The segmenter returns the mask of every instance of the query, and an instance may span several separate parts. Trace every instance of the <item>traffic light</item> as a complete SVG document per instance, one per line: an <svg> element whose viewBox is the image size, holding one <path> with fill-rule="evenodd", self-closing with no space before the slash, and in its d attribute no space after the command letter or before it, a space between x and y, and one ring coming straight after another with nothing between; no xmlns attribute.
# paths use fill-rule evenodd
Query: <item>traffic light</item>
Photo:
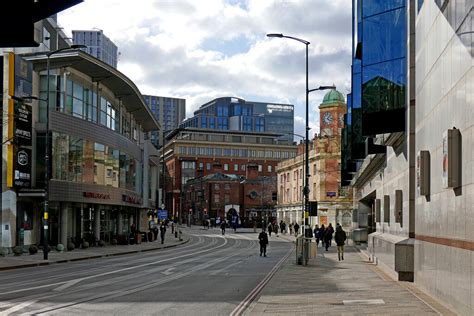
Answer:
<svg viewBox="0 0 474 316"><path fill-rule="evenodd" d="M317 216L317 211L318 205L317 201L310 201L309 204L309 216Z"/></svg>

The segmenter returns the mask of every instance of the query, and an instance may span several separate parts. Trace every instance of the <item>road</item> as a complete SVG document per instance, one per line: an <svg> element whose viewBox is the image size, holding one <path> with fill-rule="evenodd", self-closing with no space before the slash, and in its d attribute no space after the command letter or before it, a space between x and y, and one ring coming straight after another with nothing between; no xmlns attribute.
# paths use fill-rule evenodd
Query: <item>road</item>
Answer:
<svg viewBox="0 0 474 316"><path fill-rule="evenodd" d="M190 238L190 242L178 247L136 254L6 271L0 272L0 315L19 314L76 314L101 315L105 314L138 315L150 314L169 315L239 315L266 283L281 263L292 251L293 245L282 237L271 237L267 257L260 257L257 236L252 230L239 229L236 233L228 231L223 237L219 229L204 230L198 226L184 231Z"/></svg>

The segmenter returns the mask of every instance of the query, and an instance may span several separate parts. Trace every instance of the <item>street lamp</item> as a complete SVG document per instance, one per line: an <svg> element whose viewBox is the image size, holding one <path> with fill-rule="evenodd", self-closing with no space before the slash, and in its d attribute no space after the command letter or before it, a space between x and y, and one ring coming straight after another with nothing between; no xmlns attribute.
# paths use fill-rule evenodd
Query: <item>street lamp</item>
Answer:
<svg viewBox="0 0 474 316"><path fill-rule="evenodd" d="M306 229L309 229L308 216L309 194L309 136L309 93L315 91L320 90L335 89L335 86L321 86L317 88L309 90L308 85L308 47L310 42L302 39L290 36L286 36L280 33L270 33L266 36L271 37L286 38L290 39L295 40L302 43L306 45L306 90L305 88L306 96L306 110L305 139L305 182L303 191L304 197L304 224Z"/></svg>
<svg viewBox="0 0 474 316"><path fill-rule="evenodd" d="M46 91L47 95L45 100L46 102L46 125L45 156L45 178L44 201L44 209L43 218L44 222L43 249L44 260L48 260L48 237L49 233L48 218L49 188L49 122L50 94L50 57L53 55L63 51L73 49L85 48L88 46L82 45L71 45L70 47L66 47L52 51L46 53L47 61L46 65L47 75L47 87Z"/></svg>

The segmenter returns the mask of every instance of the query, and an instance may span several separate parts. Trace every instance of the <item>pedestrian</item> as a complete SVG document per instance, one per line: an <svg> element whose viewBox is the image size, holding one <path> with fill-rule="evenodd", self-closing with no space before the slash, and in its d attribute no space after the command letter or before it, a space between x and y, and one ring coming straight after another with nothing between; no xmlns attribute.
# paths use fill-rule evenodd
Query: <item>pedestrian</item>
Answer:
<svg viewBox="0 0 474 316"><path fill-rule="evenodd" d="M343 230L341 225L337 224L336 228L335 239L337 246L338 257L339 261L344 260L344 248L345 242L347 238L346 232Z"/></svg>
<svg viewBox="0 0 474 316"><path fill-rule="evenodd" d="M299 224L296 222L294 225L295 238L296 236L297 238L297 236L299 232Z"/></svg>
<svg viewBox="0 0 474 316"><path fill-rule="evenodd" d="M157 240L158 232L159 231L158 226L157 224L154 224L153 231L154 236L154 240Z"/></svg>
<svg viewBox="0 0 474 316"><path fill-rule="evenodd" d="M272 225L271 222L268 226L268 233L269 237L271 237L272 231Z"/></svg>
<svg viewBox="0 0 474 316"><path fill-rule="evenodd" d="M263 228L258 237L260 245L260 256L264 255L265 258L266 256L266 249L269 242L267 233L266 233L264 228Z"/></svg>
<svg viewBox="0 0 474 316"><path fill-rule="evenodd" d="M160 226L160 230L161 244L165 243L164 242L166 230L166 226L164 222L162 222Z"/></svg>
<svg viewBox="0 0 474 316"><path fill-rule="evenodd" d="M323 223L319 229L318 234L319 241L320 239L322 246L323 248L324 246L324 236L326 228L325 227Z"/></svg>
<svg viewBox="0 0 474 316"><path fill-rule="evenodd" d="M226 221L224 220L222 220L220 227L221 227L222 235L225 235L226 225Z"/></svg>
<svg viewBox="0 0 474 316"><path fill-rule="evenodd" d="M276 222L276 220L273 225L273 230L278 238L279 234L278 236L279 231L279 228Z"/></svg>
<svg viewBox="0 0 474 316"><path fill-rule="evenodd" d="M314 227L314 236L316 240L316 246L320 245L319 244L319 228L317 224Z"/></svg>
<svg viewBox="0 0 474 316"><path fill-rule="evenodd" d="M290 223L289 225L290 235L293 235L293 223Z"/></svg>
<svg viewBox="0 0 474 316"><path fill-rule="evenodd" d="M171 223L172 234L174 234L174 228L175 230L174 222Z"/></svg>
<svg viewBox="0 0 474 316"><path fill-rule="evenodd" d="M331 223L329 223L329 224L326 230L325 231L324 238L325 248L327 252L329 250L327 249L331 246L331 242L333 237L334 230Z"/></svg>

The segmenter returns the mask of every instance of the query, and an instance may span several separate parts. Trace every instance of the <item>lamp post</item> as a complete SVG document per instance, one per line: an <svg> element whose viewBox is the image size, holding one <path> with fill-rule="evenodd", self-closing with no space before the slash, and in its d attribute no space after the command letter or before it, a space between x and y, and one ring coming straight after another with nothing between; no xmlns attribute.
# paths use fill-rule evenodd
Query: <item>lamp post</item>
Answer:
<svg viewBox="0 0 474 316"><path fill-rule="evenodd" d="M320 90L335 89L335 86L321 86L317 88L309 90L308 85L308 47L310 42L302 39L290 36L286 36L280 33L269 33L266 37L271 37L286 38L290 39L295 40L302 43L306 45L306 90L305 88L306 96L306 110L305 139L305 182L303 190L304 198L304 224L306 229L308 229L308 216L309 194L309 131L309 93L315 91Z"/></svg>
<svg viewBox="0 0 474 316"><path fill-rule="evenodd" d="M48 218L49 190L49 119L50 97L50 57L53 55L63 51L73 49L85 48L88 46L82 45L71 45L70 47L66 47L52 51L46 53L47 60L46 67L47 73L46 104L46 128L45 151L45 176L44 203L43 222L44 220L43 233L43 250L44 260L48 260L48 243L49 231Z"/></svg>

